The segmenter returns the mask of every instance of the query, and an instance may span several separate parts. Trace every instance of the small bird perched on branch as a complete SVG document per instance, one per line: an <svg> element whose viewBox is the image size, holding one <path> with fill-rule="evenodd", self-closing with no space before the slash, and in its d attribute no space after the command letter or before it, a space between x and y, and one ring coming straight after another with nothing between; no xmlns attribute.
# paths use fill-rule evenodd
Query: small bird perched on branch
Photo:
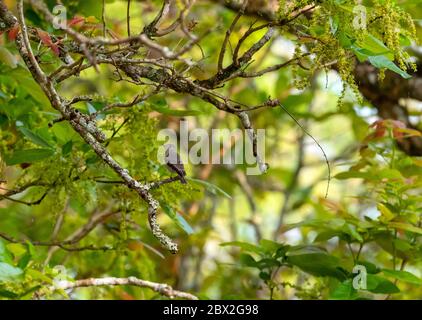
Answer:
<svg viewBox="0 0 422 320"><path fill-rule="evenodd" d="M168 167L171 171L176 173L179 177L182 184L186 184L187 182L185 179L186 173L184 168L184 164L183 164L179 155L177 152L176 147L172 144L167 144L163 147L165 147L165 162Z"/></svg>

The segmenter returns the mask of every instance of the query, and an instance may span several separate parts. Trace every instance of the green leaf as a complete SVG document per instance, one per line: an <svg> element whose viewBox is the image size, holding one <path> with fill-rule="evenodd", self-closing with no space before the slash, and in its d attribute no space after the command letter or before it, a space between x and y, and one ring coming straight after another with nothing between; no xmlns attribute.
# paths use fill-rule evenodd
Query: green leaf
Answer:
<svg viewBox="0 0 422 320"><path fill-rule="evenodd" d="M203 114L204 113L198 110L193 110L175 109L169 108L168 105L151 104L151 108L156 111L162 114L179 117L198 116Z"/></svg>
<svg viewBox="0 0 422 320"><path fill-rule="evenodd" d="M393 169L382 169L378 171L377 174L378 179L394 179L392 180L399 179L403 179L403 176L399 170Z"/></svg>
<svg viewBox="0 0 422 320"><path fill-rule="evenodd" d="M386 57L384 55L380 55L378 56L372 56L368 57L369 62L373 65L378 68L385 68L397 73L398 74L404 78L407 79L411 78L411 77L408 73L401 69Z"/></svg>
<svg viewBox="0 0 422 320"><path fill-rule="evenodd" d="M56 139L59 144L64 144L74 139L77 135L77 134L68 123L64 122L60 122L60 123L55 124L51 129Z"/></svg>
<svg viewBox="0 0 422 320"><path fill-rule="evenodd" d="M418 278L418 277L411 273L406 271L402 271L387 269L381 269L384 274L384 275L392 277L401 281L410 283L418 285L422 285L422 279Z"/></svg>
<svg viewBox="0 0 422 320"><path fill-rule="evenodd" d="M349 235L353 238L357 240L358 242L363 243L364 240L363 239L361 235L356 231L356 227L350 224L346 224L343 228L343 231Z"/></svg>
<svg viewBox="0 0 422 320"><path fill-rule="evenodd" d="M341 234L339 231L331 230L326 230L328 231L323 231L318 233L313 242L326 242L326 241L331 239L332 238L340 235Z"/></svg>
<svg viewBox="0 0 422 320"><path fill-rule="evenodd" d="M338 174L333 177L340 180L343 180L353 178L359 178L368 179L373 177L373 175L372 174L367 172L353 171L349 171L347 172L343 172Z"/></svg>
<svg viewBox="0 0 422 320"><path fill-rule="evenodd" d="M16 79L19 84L19 86L35 99L41 105L48 106L51 104L43 91L42 91L40 87L30 75L30 74L25 68L19 67L12 72L11 76Z"/></svg>
<svg viewBox="0 0 422 320"><path fill-rule="evenodd" d="M263 253L263 250L259 247L253 244L245 242L237 241L232 241L234 242L229 242L221 243L220 246L235 246L240 248L245 251L250 252L256 253L260 255Z"/></svg>
<svg viewBox="0 0 422 320"><path fill-rule="evenodd" d="M2 262L9 263L9 264L13 263L13 259L12 255L5 245L4 244L4 243L1 239L0 241L0 262Z"/></svg>
<svg viewBox="0 0 422 320"><path fill-rule="evenodd" d="M223 190L217 186L206 181L205 181L198 179L190 178L186 177L186 180L188 180L199 184L204 186L206 190L215 195L217 195L219 194L224 196L230 199L232 199L232 197L227 193Z"/></svg>
<svg viewBox="0 0 422 320"><path fill-rule="evenodd" d="M69 141L65 144L62 147L62 155L65 156L69 154L72 150L73 146L73 141L71 140Z"/></svg>
<svg viewBox="0 0 422 320"><path fill-rule="evenodd" d="M353 287L353 283L352 279L349 279L339 284L331 293L329 299L338 300L351 300L356 298L357 296L357 292Z"/></svg>
<svg viewBox="0 0 422 320"><path fill-rule="evenodd" d="M19 268L24 269L27 267L34 254L34 248L32 244L28 241L26 244L26 253L19 259L18 266Z"/></svg>
<svg viewBox="0 0 422 320"><path fill-rule="evenodd" d="M26 275L30 276L33 279L40 280L45 282L49 284L53 284L53 281L49 277L45 275L41 272L35 269L33 269L29 268L25 270Z"/></svg>
<svg viewBox="0 0 422 320"><path fill-rule="evenodd" d="M363 39L359 39L352 44L351 42L349 46L342 45L352 50L358 58L361 63L367 60L371 57L378 56L384 56L388 61L393 61L394 55L392 51L380 40L371 34L367 34Z"/></svg>
<svg viewBox="0 0 422 320"><path fill-rule="evenodd" d="M352 46L353 42L350 36L346 33L342 32L338 32L337 35L337 37L342 47L343 46L345 48L350 48Z"/></svg>
<svg viewBox="0 0 422 320"><path fill-rule="evenodd" d="M10 166L22 163L30 163L45 159L50 157L54 155L54 150L50 149L28 149L26 150L19 150L14 152L11 156L7 157L5 157L6 164Z"/></svg>
<svg viewBox="0 0 422 320"><path fill-rule="evenodd" d="M259 274L259 276L262 280L267 281L271 280L271 276L268 272L262 271Z"/></svg>
<svg viewBox="0 0 422 320"><path fill-rule="evenodd" d="M42 147L48 148L52 148L52 146L43 138L27 128L23 127L19 127L18 129L30 140L34 143Z"/></svg>
<svg viewBox="0 0 422 320"><path fill-rule="evenodd" d="M11 291L4 289L0 289L0 297L4 297L10 299L15 299L19 297L19 295Z"/></svg>
<svg viewBox="0 0 422 320"><path fill-rule="evenodd" d="M376 274L380 272L381 270L375 264L365 261L358 260L357 265L361 265L365 267L366 268L366 272L372 274Z"/></svg>
<svg viewBox="0 0 422 320"><path fill-rule="evenodd" d="M417 227L407 223L395 222L390 222L388 225L389 227L402 230L408 231L413 233L422 234L422 228Z"/></svg>
<svg viewBox="0 0 422 320"><path fill-rule="evenodd" d="M189 235L194 233L194 231L192 227L189 224L184 218L182 215L176 212L176 217L177 219L179 224L186 233L189 234Z"/></svg>
<svg viewBox="0 0 422 320"><path fill-rule="evenodd" d="M400 291L395 284L388 280L382 277L376 275L368 274L367 277L367 290L373 293L389 294L396 293L400 292Z"/></svg>
<svg viewBox="0 0 422 320"><path fill-rule="evenodd" d="M330 30L333 35L335 35L337 32L339 24L339 18L338 16L334 16L329 18L330 26Z"/></svg>
<svg viewBox="0 0 422 320"><path fill-rule="evenodd" d="M10 253L12 254L14 258L22 257L26 252L27 251L25 245L20 243L10 243L6 245L6 246Z"/></svg>
<svg viewBox="0 0 422 320"><path fill-rule="evenodd" d="M239 256L239 260L241 264L245 266L250 267L256 268L257 266L257 264L253 257L251 255L244 253L243 253Z"/></svg>
<svg viewBox="0 0 422 320"><path fill-rule="evenodd" d="M377 170L376 174L376 178L377 180L386 179L399 179L403 178L403 177L399 170L386 168L384 169Z"/></svg>
<svg viewBox="0 0 422 320"><path fill-rule="evenodd" d="M407 241L399 239L394 239L389 232L382 232L374 234L374 239L377 244L383 249L389 253L393 256L398 256L399 258L408 260L412 258L413 254L413 246Z"/></svg>
<svg viewBox="0 0 422 320"><path fill-rule="evenodd" d="M13 69L15 69L18 65L18 61L17 59L9 50L2 46L0 46L0 62L1 62Z"/></svg>
<svg viewBox="0 0 422 320"><path fill-rule="evenodd" d="M279 261L276 259L269 258L266 258L256 261L257 267L260 269L269 269L274 267L278 267L281 265Z"/></svg>
<svg viewBox="0 0 422 320"><path fill-rule="evenodd" d="M192 228L185 219L170 206L166 204L163 204L162 207L164 211L176 224L179 227L189 235L194 233L193 229Z"/></svg>
<svg viewBox="0 0 422 320"><path fill-rule="evenodd" d="M335 178L341 180L353 178L361 178L366 180L370 180L393 179L399 179L403 178L400 172L400 171L393 169L382 169L375 172L367 172L350 170L350 171L340 173L336 175L335 174Z"/></svg>
<svg viewBox="0 0 422 320"><path fill-rule="evenodd" d="M372 56L383 55L387 54L387 56L391 61L394 57L394 56L390 49L380 40L371 34L369 33L362 39L358 39L356 42L357 46L368 51Z"/></svg>
<svg viewBox="0 0 422 320"><path fill-rule="evenodd" d="M22 269L25 269L26 267L30 261L32 257L30 254L26 253L21 259L20 258L17 266Z"/></svg>
<svg viewBox="0 0 422 320"><path fill-rule="evenodd" d="M265 239L261 239L259 243L261 248L266 252L270 254L276 253L281 254L286 253L288 246L284 244L280 243L270 240Z"/></svg>
<svg viewBox="0 0 422 320"><path fill-rule="evenodd" d="M2 262L0 262L0 281L8 281L15 280L20 277L23 273L23 270L12 265L8 263Z"/></svg>
<svg viewBox="0 0 422 320"><path fill-rule="evenodd" d="M380 203L378 203L377 208L383 218L383 222L387 222L395 218L395 216L384 204Z"/></svg>
<svg viewBox="0 0 422 320"><path fill-rule="evenodd" d="M342 269L337 258L326 253L322 251L314 251L316 252L309 251L308 248L295 251L289 251L287 255L287 262L298 267L304 271L313 275L318 276L328 276L336 278L342 280L346 280L346 274Z"/></svg>

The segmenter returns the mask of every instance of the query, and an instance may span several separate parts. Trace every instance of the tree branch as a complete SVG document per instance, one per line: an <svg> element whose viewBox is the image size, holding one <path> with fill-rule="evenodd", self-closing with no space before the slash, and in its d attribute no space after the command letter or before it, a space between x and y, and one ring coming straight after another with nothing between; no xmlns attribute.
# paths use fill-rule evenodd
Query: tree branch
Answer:
<svg viewBox="0 0 422 320"><path fill-rule="evenodd" d="M135 286L143 288L148 288L158 293L171 299L177 299L198 300L198 297L186 292L175 290L170 286L166 284L158 283L140 279L134 277L122 278L108 277L106 278L93 278L77 280L73 282L65 280L60 281L55 285L49 287L49 290L55 291L56 290L66 290L84 287L108 286L127 285Z"/></svg>

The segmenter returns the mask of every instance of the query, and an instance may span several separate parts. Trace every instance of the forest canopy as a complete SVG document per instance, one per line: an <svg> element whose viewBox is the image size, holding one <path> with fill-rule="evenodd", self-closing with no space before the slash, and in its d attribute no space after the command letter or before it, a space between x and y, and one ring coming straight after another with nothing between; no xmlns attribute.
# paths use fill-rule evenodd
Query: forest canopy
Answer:
<svg viewBox="0 0 422 320"><path fill-rule="evenodd" d="M422 46L422 8L420 0L322 0L101 0L0 0L0 299L422 299Z"/></svg>

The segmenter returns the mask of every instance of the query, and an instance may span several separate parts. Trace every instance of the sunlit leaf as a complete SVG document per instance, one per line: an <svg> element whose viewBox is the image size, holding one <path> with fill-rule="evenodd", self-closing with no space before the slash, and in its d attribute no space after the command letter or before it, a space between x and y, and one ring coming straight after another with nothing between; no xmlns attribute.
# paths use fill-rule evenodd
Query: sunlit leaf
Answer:
<svg viewBox="0 0 422 320"><path fill-rule="evenodd" d="M397 270L384 269L381 271L385 274L384 275L392 277L401 281L410 283L418 285L422 285L422 279L419 278L410 272Z"/></svg>
<svg viewBox="0 0 422 320"><path fill-rule="evenodd" d="M186 180L194 182L204 186L206 190L212 193L212 194L221 195L222 195L230 199L231 199L231 196L219 187L209 182L203 180L191 178L186 177Z"/></svg>
<svg viewBox="0 0 422 320"><path fill-rule="evenodd" d="M163 204L162 207L164 211L176 224L179 227L188 234L190 234L194 233L193 229L192 228L185 219L170 206L166 204Z"/></svg>

